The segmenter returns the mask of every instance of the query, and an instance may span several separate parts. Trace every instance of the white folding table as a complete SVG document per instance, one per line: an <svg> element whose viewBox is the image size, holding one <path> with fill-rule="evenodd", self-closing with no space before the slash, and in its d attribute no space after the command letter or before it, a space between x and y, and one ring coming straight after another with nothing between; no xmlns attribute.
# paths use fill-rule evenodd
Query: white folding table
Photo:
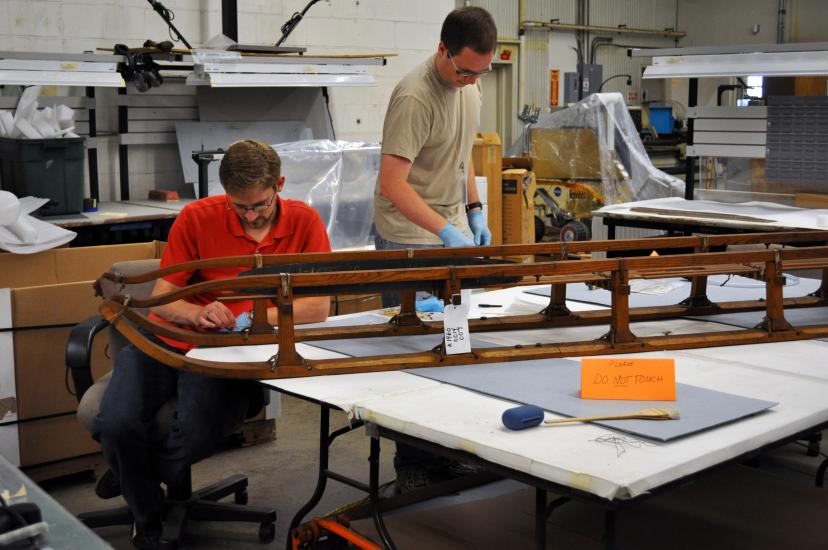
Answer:
<svg viewBox="0 0 828 550"><path fill-rule="evenodd" d="M274 389L321 405L319 483L313 497L297 514L290 527L296 527L321 498L327 479L334 479L369 492L373 499L376 525L387 546L393 544L380 515L378 465L380 437L401 441L441 455L483 465L489 471L536 487L536 538L539 549L545 545L545 519L562 500L547 504L547 492L596 503L607 509L606 547L612 547L616 511L674 486L715 467L828 427L828 342L812 340L648 353L640 356L676 358L676 381L779 403L764 413L666 443L635 438L592 424L577 424L564 427L542 427L516 432L505 429L500 421L502 412L516 404L400 371L262 381ZM357 481L328 470L328 448L335 437L365 423L372 437L369 484ZM604 327L575 327L537 331L476 334L478 338L524 345L570 338L588 339L593 329L598 337ZM547 300L512 289L474 296L476 301L502 307L471 310L486 315L537 310ZM680 319L632 324L634 333L709 331L714 323ZM342 409L352 418L352 426L329 434L329 410ZM269 356L275 353L275 346L264 346L258 352ZM569 302L571 310L600 307ZM312 351L316 357L331 356L329 351ZM312 347L301 346L307 354Z"/></svg>

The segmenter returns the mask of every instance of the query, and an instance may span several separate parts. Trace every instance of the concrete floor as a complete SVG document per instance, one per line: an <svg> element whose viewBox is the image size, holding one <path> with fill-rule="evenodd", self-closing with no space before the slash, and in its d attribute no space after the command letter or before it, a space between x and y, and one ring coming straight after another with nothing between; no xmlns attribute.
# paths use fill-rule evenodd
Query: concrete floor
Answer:
<svg viewBox="0 0 828 550"><path fill-rule="evenodd" d="M200 487L235 473L243 473L250 478L249 499L250 504L275 505L278 513L276 542L268 548L282 548L285 540L287 527L293 515L312 493L316 480L319 410L317 406L294 398L282 396L282 417L277 422L277 441L268 444L226 451L193 467L194 486ZM783 484L774 486L777 492L785 492L787 486L824 500L822 490L813 489L814 475L823 458L807 457L801 447L791 444L763 457L760 462L760 470L787 480ZM230 523L224 524L195 522L188 525L186 547L209 549L260 549L265 547L257 540L257 525ZM94 483L90 476L77 476L45 483L44 487L72 513L107 508L121 504L122 500L101 501L93 493ZM362 428L338 439L334 446L331 466L334 470L367 481L369 440ZM321 515L343 504L362 498L364 493L332 481L322 501L309 516ZM449 497L436 505L455 506L465 500L488 499L497 496L515 499L514 493L522 486L501 481L500 495L490 489L484 494ZM117 549L129 549L129 527L98 528L97 533ZM381 480L393 479L393 443L382 441ZM446 533L430 533L432 540L412 543L410 539L397 541L400 548L441 548L440 537ZM331 424L334 429L346 425L347 419L343 413L334 413ZM521 520L517 523L525 528L524 538L529 542L532 526L528 515L525 521ZM432 503L419 505L415 514L436 506ZM501 548L504 541L489 543L482 547ZM734 548L731 541L723 540L721 548ZM529 510L532 496L530 491L524 499ZM399 515L389 524L396 527L403 515ZM787 495L761 495L770 500ZM461 533L453 532L454 538L464 540ZM551 547L569 548L565 543Z"/></svg>
<svg viewBox="0 0 828 550"><path fill-rule="evenodd" d="M293 516L312 494L317 480L319 417L319 406L292 397L282 396L282 414L277 423L277 440L270 443L222 452L193 466L193 487L199 488L236 473L247 475L250 482L248 489L250 504L275 506L277 511L277 541L269 548L282 548L286 539L288 526ZM187 527L187 548L261 550L264 546L258 541L256 524L194 522ZM73 514L123 505L122 498L103 501L95 496L92 476L76 476L42 484L44 488ZM367 482L369 442L364 429L358 429L337 439L333 447L330 466L333 470ZM319 505L309 514L309 518L325 514L341 505L362 498L364 493L337 482L329 482L325 495ZM118 550L131 549L128 527L116 526L95 530L98 534ZM381 481L393 479L393 442L382 441ZM347 426L347 416L341 412L333 412L331 418L331 430Z"/></svg>

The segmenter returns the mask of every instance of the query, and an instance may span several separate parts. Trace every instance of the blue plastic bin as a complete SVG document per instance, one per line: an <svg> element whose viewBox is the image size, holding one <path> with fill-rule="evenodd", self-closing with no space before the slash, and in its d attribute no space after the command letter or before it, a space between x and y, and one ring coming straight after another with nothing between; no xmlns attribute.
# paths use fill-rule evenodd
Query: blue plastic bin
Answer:
<svg viewBox="0 0 828 550"><path fill-rule="evenodd" d="M673 116L672 106L650 106L649 111L650 126L655 129L658 134L672 134L674 126L675 120Z"/></svg>

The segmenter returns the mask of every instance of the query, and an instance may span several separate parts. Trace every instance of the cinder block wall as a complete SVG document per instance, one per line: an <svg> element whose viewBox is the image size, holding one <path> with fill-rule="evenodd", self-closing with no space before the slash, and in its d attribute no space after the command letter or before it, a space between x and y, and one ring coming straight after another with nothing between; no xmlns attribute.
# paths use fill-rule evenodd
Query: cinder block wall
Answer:
<svg viewBox="0 0 828 550"><path fill-rule="evenodd" d="M395 53L384 67L371 67L378 84L371 88L331 88L331 107L334 130L338 139L376 141L381 138L382 122L390 93L400 77L436 50L442 19L458 3L453 0L326 0L313 6L284 44L307 47L310 53ZM169 38L166 25L145 0L0 0L0 50L80 53L120 43L139 47L147 38L160 42ZM137 145L130 147L130 188L132 198L145 198L150 188L184 189L177 147L169 145ZM239 42L251 44L274 44L281 35L281 26L295 12L303 10L308 0L240 0L238 19ZM175 13L174 24L195 47L221 32L221 0L162 0L163 4ZM101 200L118 200L118 142L114 137L101 140L99 159ZM116 131L117 121L113 90L99 90L99 132ZM82 94L84 90L78 89L67 93Z"/></svg>

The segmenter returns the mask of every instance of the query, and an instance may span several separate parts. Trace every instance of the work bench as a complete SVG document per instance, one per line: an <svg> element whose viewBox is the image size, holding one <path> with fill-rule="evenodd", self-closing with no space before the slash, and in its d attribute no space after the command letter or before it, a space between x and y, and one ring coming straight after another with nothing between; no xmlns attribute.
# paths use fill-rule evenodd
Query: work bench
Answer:
<svg viewBox="0 0 828 550"><path fill-rule="evenodd" d="M481 465L490 473L519 481L535 489L535 528L537 548L546 547L546 520L551 512L570 499L588 502L605 510L604 546L611 549L616 543L615 523L624 519L618 512L698 477L722 465L761 453L765 450L824 428L828 423L828 406L824 398L828 389L828 342L812 340L646 353L642 357L675 357L677 382L778 402L770 411L665 443L644 440L589 423L565 428L538 428L517 432L506 430L501 423L501 413L515 403L401 371L265 381L273 389L320 405L320 441L319 485L307 504L295 516L290 527L298 526L319 501L329 478L365 490L372 498L376 525L386 546L393 547L392 534L385 528L381 511L387 506L379 498L380 481L378 477L381 439L400 441L442 455ZM328 468L332 440L365 424L372 439L368 482L351 479ZM506 333L482 333L474 335L493 344L535 344L601 336L604 326L558 328ZM471 316L535 311L547 303L546 299L515 288L473 296L474 303L499 304L501 308L472 308ZM676 319L632 324L636 335L645 336L671 331L677 334L733 328L704 320ZM352 418L353 425L330 433L330 411L343 410ZM274 354L274 346L245 346L245 361ZM194 351L200 358L234 357L234 348ZM300 352L310 359L337 355L303 343ZM566 305L574 312L597 309L603 306L569 301ZM379 316L373 321L358 313L359 322L380 322ZM802 293L815 286L802 284ZM550 493L558 497L549 504Z"/></svg>

